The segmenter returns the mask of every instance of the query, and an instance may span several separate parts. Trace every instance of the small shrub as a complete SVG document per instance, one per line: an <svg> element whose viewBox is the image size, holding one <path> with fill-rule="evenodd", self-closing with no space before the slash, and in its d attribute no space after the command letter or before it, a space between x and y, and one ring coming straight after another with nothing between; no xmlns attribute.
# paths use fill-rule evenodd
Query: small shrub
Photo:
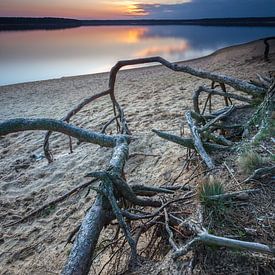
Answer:
<svg viewBox="0 0 275 275"><path fill-rule="evenodd" d="M243 152L239 157L238 156L237 162L239 166L240 170L246 174L251 174L255 170L259 168L263 165L264 161L263 159L258 153L251 150Z"/></svg>

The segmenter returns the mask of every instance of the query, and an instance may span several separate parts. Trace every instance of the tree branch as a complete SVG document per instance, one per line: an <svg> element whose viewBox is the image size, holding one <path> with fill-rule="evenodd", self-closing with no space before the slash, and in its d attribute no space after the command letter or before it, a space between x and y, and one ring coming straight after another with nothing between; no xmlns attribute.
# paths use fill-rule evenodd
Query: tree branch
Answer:
<svg viewBox="0 0 275 275"><path fill-rule="evenodd" d="M81 140L87 142L100 145L106 147L115 147L117 138L116 136L110 136L94 132L75 126L69 124L59 120L49 119L44 118L38 119L27 119L19 118L17 119L13 119L7 120L3 122L0 122L0 136L6 135L12 133L30 130L47 130L52 131L59 132L64 134Z"/></svg>

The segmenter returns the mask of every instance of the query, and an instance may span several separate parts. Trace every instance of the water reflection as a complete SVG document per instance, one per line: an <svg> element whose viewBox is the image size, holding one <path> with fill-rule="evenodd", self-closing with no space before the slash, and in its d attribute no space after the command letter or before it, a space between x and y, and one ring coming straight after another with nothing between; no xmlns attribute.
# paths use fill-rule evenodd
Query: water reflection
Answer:
<svg viewBox="0 0 275 275"><path fill-rule="evenodd" d="M41 31L0 32L0 85L29 81L100 72L107 71L119 60L156 55L160 55L171 61L176 61L199 57L210 53L222 47L244 42L263 37L274 35L274 28L222 27L180 26L110 26L108 27L85 27L63 30Z"/></svg>

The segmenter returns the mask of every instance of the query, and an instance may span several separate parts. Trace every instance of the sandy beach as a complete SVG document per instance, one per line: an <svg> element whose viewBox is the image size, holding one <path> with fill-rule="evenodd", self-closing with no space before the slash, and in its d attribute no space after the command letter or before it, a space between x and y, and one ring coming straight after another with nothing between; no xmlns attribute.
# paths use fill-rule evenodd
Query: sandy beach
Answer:
<svg viewBox="0 0 275 275"><path fill-rule="evenodd" d="M3 225L16 220L45 203L61 195L87 180L83 177L89 172L105 169L113 150L94 145L81 143L77 146L77 141L73 139L73 153L69 154L68 137L58 134L53 135L50 142L54 160L50 165L43 156L43 144L44 132L27 132L12 134L0 139L0 274L60 274L72 245L65 245L68 237L75 227L79 225L86 211L91 205L96 193L91 191L87 196L87 189L73 195L63 202L27 222L6 228ZM139 152L158 156L145 157L140 155L130 158L125 169L127 181L131 184L143 183L157 185L169 182L178 175L182 168L185 150L178 145L167 142L153 134L150 129L159 129L179 134L183 126L188 130L184 118L184 112L192 108L192 93L201 85L211 85L210 81L200 79L190 75L171 71L161 66L119 71L115 93L124 110L130 129L137 138L131 145L131 154ZM0 87L0 121L17 117L34 118L61 118L83 99L106 89L108 84L109 73L79 76L5 86ZM192 66L229 75L245 80L255 80L257 73L264 75L271 71L275 71L275 41L271 42L270 63L263 60L264 44L262 40L253 42L220 50L209 56L184 62ZM71 120L71 124L97 131L112 117L112 105L109 97L104 97L87 106ZM217 108L221 106L222 100L216 99L214 103ZM187 174L177 179L177 183L183 183ZM229 180L225 190L232 188ZM114 133L116 129L111 127L108 133Z"/></svg>

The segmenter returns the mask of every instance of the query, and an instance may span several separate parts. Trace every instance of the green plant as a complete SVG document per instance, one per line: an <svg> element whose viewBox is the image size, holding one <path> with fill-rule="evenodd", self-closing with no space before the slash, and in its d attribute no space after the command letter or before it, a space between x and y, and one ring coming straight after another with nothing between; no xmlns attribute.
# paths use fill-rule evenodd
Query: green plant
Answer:
<svg viewBox="0 0 275 275"><path fill-rule="evenodd" d="M237 162L238 166L239 165L240 170L246 174L250 174L251 173L258 168L259 168L264 164L264 160L263 159L258 153L251 150L247 150L249 151L245 151L238 157Z"/></svg>
<svg viewBox="0 0 275 275"><path fill-rule="evenodd" d="M205 204L211 204L211 202L213 203L215 202L208 198L215 195L219 195L224 193L224 190L222 182L218 180L213 177L210 177L209 180L203 183L199 186L198 191L199 197L201 202Z"/></svg>

